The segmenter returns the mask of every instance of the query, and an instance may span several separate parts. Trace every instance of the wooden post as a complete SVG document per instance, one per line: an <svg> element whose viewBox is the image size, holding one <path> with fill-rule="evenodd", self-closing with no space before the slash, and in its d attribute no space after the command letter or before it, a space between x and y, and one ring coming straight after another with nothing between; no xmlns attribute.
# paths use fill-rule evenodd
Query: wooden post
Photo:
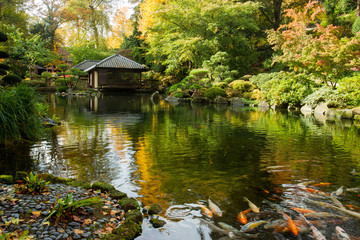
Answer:
<svg viewBox="0 0 360 240"><path fill-rule="evenodd" d="M94 71L94 88L96 88L97 90L98 86L98 76L99 78L98 74L99 75L98 71Z"/></svg>

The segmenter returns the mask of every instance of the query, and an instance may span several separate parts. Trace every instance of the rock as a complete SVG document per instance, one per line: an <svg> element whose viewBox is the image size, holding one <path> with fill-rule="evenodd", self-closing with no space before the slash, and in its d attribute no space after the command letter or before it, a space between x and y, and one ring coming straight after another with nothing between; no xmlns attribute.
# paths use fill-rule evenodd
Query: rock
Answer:
<svg viewBox="0 0 360 240"><path fill-rule="evenodd" d="M96 182L92 185L92 189L95 190L100 190L102 192L110 192L116 189L115 188L115 187L110 184L105 183L101 182Z"/></svg>
<svg viewBox="0 0 360 240"><path fill-rule="evenodd" d="M180 98L179 101L181 103L191 103L192 99L193 98Z"/></svg>
<svg viewBox="0 0 360 240"><path fill-rule="evenodd" d="M328 108L326 103L324 102L319 103L316 107L315 106L314 113L325 115L328 110L330 108Z"/></svg>
<svg viewBox="0 0 360 240"><path fill-rule="evenodd" d="M163 226L167 223L163 220L161 220L157 218L152 218L151 217L150 222L154 228L164 227Z"/></svg>
<svg viewBox="0 0 360 240"><path fill-rule="evenodd" d="M228 105L229 104L226 98L219 96L217 96L214 101L215 104L224 104Z"/></svg>
<svg viewBox="0 0 360 240"><path fill-rule="evenodd" d="M54 183L54 178L55 178L52 174L46 173L41 173L43 174L38 174L39 179L42 179L49 182Z"/></svg>
<svg viewBox="0 0 360 240"><path fill-rule="evenodd" d="M130 240L134 239L141 234L142 229L141 226L132 221L126 221L116 229L113 233L115 232L114 237L116 238L108 238L111 239L117 239Z"/></svg>
<svg viewBox="0 0 360 240"><path fill-rule="evenodd" d="M179 99L173 96L169 96L165 98L166 101L171 102L179 102Z"/></svg>
<svg viewBox="0 0 360 240"><path fill-rule="evenodd" d="M155 203L153 204L151 204L149 208L148 213L150 215L157 214L163 211L162 210L162 209L159 204Z"/></svg>
<svg viewBox="0 0 360 240"><path fill-rule="evenodd" d="M265 101L261 101L258 106L260 108L270 108L270 104Z"/></svg>
<svg viewBox="0 0 360 240"><path fill-rule="evenodd" d="M205 97L194 97L191 102L192 104L203 103L201 104L206 104L210 102L209 98Z"/></svg>
<svg viewBox="0 0 360 240"><path fill-rule="evenodd" d="M338 118L345 119L353 119L353 114L352 110L348 109L340 109L342 110L338 110L335 112L335 116Z"/></svg>
<svg viewBox="0 0 360 240"><path fill-rule="evenodd" d="M120 200L119 203L122 209L124 209L126 211L134 209L138 209L139 207L139 205L136 199L132 198L124 198Z"/></svg>
<svg viewBox="0 0 360 240"><path fill-rule="evenodd" d="M353 115L360 115L360 107L352 109Z"/></svg>
<svg viewBox="0 0 360 240"><path fill-rule="evenodd" d="M245 105L242 99L238 97L235 97L230 99L230 104L236 106L241 106L241 107L245 106Z"/></svg>
<svg viewBox="0 0 360 240"><path fill-rule="evenodd" d="M76 187L81 187L85 189L90 189L92 188L91 184L87 181L83 180L72 180L74 181L70 181L66 184Z"/></svg>
<svg viewBox="0 0 360 240"><path fill-rule="evenodd" d="M327 112L324 114L328 117L336 117L336 114L337 110L332 108L329 108Z"/></svg>
<svg viewBox="0 0 360 240"><path fill-rule="evenodd" d="M10 184L13 183L14 178L12 177L14 176L8 175L0 175L0 183Z"/></svg>
<svg viewBox="0 0 360 240"><path fill-rule="evenodd" d="M301 107L300 110L303 115L308 115L313 113L314 111L311 106L307 105L305 105Z"/></svg>
<svg viewBox="0 0 360 240"><path fill-rule="evenodd" d="M127 198L127 194L117 190L114 190L110 192L110 195L113 199L120 200L124 198Z"/></svg>
<svg viewBox="0 0 360 240"><path fill-rule="evenodd" d="M80 223L78 222L70 222L68 225L68 226L73 227L73 228L80 227Z"/></svg>
<svg viewBox="0 0 360 240"><path fill-rule="evenodd" d="M126 220L130 220L138 224L142 222L143 218L143 216L141 212L137 209L136 210L132 210L128 212L125 214L125 218Z"/></svg>

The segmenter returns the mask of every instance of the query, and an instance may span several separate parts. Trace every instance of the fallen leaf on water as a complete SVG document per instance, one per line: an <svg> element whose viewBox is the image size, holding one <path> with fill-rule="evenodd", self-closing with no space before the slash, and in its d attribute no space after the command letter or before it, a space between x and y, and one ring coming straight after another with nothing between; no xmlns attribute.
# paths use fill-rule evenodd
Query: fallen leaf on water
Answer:
<svg viewBox="0 0 360 240"><path fill-rule="evenodd" d="M81 234L83 233L83 230L78 229L74 229L73 232L80 235Z"/></svg>

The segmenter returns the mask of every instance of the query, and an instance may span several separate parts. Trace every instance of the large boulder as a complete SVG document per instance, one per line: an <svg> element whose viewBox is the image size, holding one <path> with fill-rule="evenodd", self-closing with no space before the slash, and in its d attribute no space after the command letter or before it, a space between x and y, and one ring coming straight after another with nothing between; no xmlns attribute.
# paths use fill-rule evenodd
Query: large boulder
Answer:
<svg viewBox="0 0 360 240"><path fill-rule="evenodd" d="M155 203L153 204L151 204L148 211L148 214L151 215L160 213L162 210L161 206L159 204Z"/></svg>
<svg viewBox="0 0 360 240"><path fill-rule="evenodd" d="M302 106L300 110L303 115L308 115L313 113L314 111L311 106L307 105L303 105L305 106Z"/></svg>
<svg viewBox="0 0 360 240"><path fill-rule="evenodd" d="M169 96L165 98L166 101L171 102L179 102L179 99L174 96Z"/></svg>
<svg viewBox="0 0 360 240"><path fill-rule="evenodd" d="M360 115L360 107L352 109L353 115Z"/></svg>
<svg viewBox="0 0 360 240"><path fill-rule="evenodd" d="M95 182L94 184L93 182L92 189L96 191L99 190L104 193L105 192L110 192L116 189L115 188L115 187L110 184L105 183L101 182Z"/></svg>
<svg viewBox="0 0 360 240"><path fill-rule="evenodd" d="M241 107L245 106L245 104L242 99L243 98L236 97L234 97L230 99L230 104L236 106L243 106Z"/></svg>
<svg viewBox="0 0 360 240"><path fill-rule="evenodd" d="M346 119L353 119L353 111L350 109L340 109L342 110L337 110L335 114L335 115L337 118Z"/></svg>
<svg viewBox="0 0 360 240"><path fill-rule="evenodd" d="M258 106L260 108L270 108L270 104L269 103L265 101L261 101Z"/></svg>
<svg viewBox="0 0 360 240"><path fill-rule="evenodd" d="M330 108L328 108L326 103L324 102L319 103L316 107L315 106L314 113L325 115L328 110Z"/></svg>
<svg viewBox="0 0 360 240"><path fill-rule="evenodd" d="M228 105L229 104L226 98L225 98L221 96L217 96L214 101L215 104L224 104Z"/></svg>

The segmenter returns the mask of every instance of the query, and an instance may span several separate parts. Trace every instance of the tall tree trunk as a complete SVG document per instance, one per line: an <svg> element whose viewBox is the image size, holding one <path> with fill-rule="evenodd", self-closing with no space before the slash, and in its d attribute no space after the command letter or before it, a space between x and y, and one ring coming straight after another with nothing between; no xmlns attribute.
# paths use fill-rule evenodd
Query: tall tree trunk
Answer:
<svg viewBox="0 0 360 240"><path fill-rule="evenodd" d="M274 30L277 30L279 28L281 21L281 9L283 0L273 0L273 7L274 17L274 21L273 26ZM360 0L357 0L359 1L360 1Z"/></svg>
<svg viewBox="0 0 360 240"><path fill-rule="evenodd" d="M356 13L356 17L360 17L360 0L357 0L357 6Z"/></svg>

